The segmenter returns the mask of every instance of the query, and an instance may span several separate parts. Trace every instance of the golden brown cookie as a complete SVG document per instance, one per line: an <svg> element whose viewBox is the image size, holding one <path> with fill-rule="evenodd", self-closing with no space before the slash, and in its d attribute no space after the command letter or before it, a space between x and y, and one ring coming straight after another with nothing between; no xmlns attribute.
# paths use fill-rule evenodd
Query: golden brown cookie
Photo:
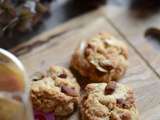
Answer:
<svg viewBox="0 0 160 120"><path fill-rule="evenodd" d="M109 82L111 83L96 83L88 84L85 89L86 93L86 94L83 98L81 105L80 112L81 110L81 116L82 120L139 120L139 118L137 110L135 106L135 100L133 95L133 91L128 87L118 83L114 82Z"/></svg>
<svg viewBox="0 0 160 120"><path fill-rule="evenodd" d="M58 116L66 116L72 113L79 102L80 92L80 88L76 80L73 76L70 71L62 67L56 66L52 66L49 70L47 74L47 76L45 76L32 82L31 89L31 98L33 105L34 109L45 112L53 112Z"/></svg>
<svg viewBox="0 0 160 120"><path fill-rule="evenodd" d="M106 82L119 80L124 74L126 71L128 64L128 50L126 44L121 41L118 40L112 36L106 33L99 33L99 34L93 37L87 41L82 42L78 48L75 51L72 57L71 62L71 67L72 67L79 72L82 76L86 77L90 80L94 81L95 82Z"/></svg>

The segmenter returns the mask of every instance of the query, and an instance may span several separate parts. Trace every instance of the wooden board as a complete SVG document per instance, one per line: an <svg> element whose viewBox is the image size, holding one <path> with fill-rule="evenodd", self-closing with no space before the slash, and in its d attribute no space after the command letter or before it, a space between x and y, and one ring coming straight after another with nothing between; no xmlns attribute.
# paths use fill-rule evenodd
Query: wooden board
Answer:
<svg viewBox="0 0 160 120"><path fill-rule="evenodd" d="M137 106L140 112L141 120L160 120L160 116L159 112L160 108L160 91L159 93L160 85L160 80L159 76L155 73L155 69L151 67L151 66L142 56L141 52L137 52L137 48L127 39L125 39L124 35L120 34L120 33L111 22L105 15L104 9L100 9L96 11L80 17L52 30L34 38L29 42L23 44L19 46L12 50L12 52L17 53L24 64L30 77L37 71L45 71L50 65L55 64L64 66L68 67L71 56L75 48L81 40L86 40L93 35L97 33L102 31L106 31L112 34L118 38L118 39L123 40L128 44L129 48L129 62L130 64L127 73L124 78L119 82L121 82L130 86L134 89L136 97ZM66 120L78 120L78 113L76 113Z"/></svg>
<svg viewBox="0 0 160 120"><path fill-rule="evenodd" d="M127 8L118 7L112 6L107 6L109 7L105 8L104 9L106 16L106 18L114 27L121 35L125 39L129 42L130 45L134 47L135 50L136 48L137 54L141 54L142 59L144 59L149 66L154 70L156 74L160 77L160 45L157 40L157 42L153 40L149 40L145 37L145 33L148 29L152 28L156 28L159 29L160 27L160 18L159 14L156 14L152 16L148 16L147 18L141 19L136 17L132 15L131 11Z"/></svg>

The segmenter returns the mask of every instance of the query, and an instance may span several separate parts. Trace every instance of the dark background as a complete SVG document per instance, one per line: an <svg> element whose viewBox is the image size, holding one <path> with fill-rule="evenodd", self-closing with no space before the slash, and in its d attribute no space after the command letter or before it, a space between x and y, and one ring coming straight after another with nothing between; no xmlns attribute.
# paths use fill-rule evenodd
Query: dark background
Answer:
<svg viewBox="0 0 160 120"><path fill-rule="evenodd" d="M7 49L11 49L12 48L18 44L28 40L37 35L41 33L50 29L52 29L57 26L75 17L90 11L97 8L102 5L106 5L104 6L111 5L115 5L118 7L128 7L131 9L133 9L143 11L143 15L145 10L146 14L148 12L147 10L157 11L159 8L160 0L106 0L108 1L104 0L56 0L52 2L50 6L50 14L46 15L43 21L43 23L39 24L37 27L33 28L31 32L21 34L15 37L11 37L9 40L6 35L2 38L0 38L0 47Z"/></svg>

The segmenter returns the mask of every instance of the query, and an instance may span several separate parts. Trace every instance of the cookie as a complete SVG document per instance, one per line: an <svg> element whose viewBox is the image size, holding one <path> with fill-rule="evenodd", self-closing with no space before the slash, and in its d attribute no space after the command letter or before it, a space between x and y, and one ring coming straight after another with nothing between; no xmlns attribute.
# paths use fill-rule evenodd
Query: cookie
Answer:
<svg viewBox="0 0 160 120"><path fill-rule="evenodd" d="M44 112L55 112L53 113L57 116L65 116L69 115L74 111L76 107L79 103L80 92L80 88L76 80L73 76L70 71L62 67L57 66L53 66L48 70L47 75L44 76L39 79L38 78L33 81L31 85L31 98L34 109Z"/></svg>
<svg viewBox="0 0 160 120"><path fill-rule="evenodd" d="M82 120L139 120L138 113L135 105L135 101L133 93L133 90L126 86L115 82L114 82L107 83L96 83L88 84L85 89L86 94L84 96L82 100L80 109L81 115Z"/></svg>
<svg viewBox="0 0 160 120"><path fill-rule="evenodd" d="M128 50L126 44L121 41L118 40L112 36L106 33L99 33L99 34L93 37L87 41L83 41L80 45L75 51L72 57L71 62L71 67L78 71L81 75L87 78L92 81L97 82L103 82L116 81L120 79L125 73L128 65Z"/></svg>

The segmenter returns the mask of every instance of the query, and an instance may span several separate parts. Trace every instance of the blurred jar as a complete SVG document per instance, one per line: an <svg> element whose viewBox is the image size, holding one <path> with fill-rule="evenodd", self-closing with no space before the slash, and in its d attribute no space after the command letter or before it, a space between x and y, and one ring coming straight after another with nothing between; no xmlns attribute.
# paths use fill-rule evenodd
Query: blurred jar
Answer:
<svg viewBox="0 0 160 120"><path fill-rule="evenodd" d="M32 108L31 106L30 97L29 92L30 94L30 80L26 77L26 73L24 68L21 62L13 55L7 51L0 48L0 120L33 120Z"/></svg>

